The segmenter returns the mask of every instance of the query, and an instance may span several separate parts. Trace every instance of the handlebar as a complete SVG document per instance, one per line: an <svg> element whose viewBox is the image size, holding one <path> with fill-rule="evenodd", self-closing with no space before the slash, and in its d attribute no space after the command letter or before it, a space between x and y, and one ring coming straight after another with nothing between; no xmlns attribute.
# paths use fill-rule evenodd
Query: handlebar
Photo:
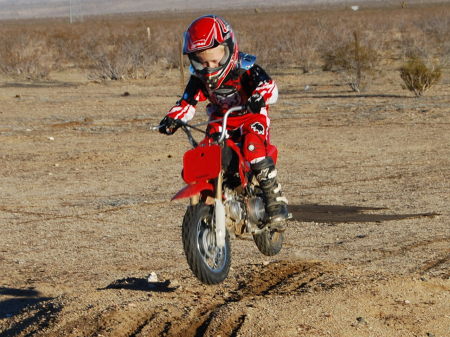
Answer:
<svg viewBox="0 0 450 337"><path fill-rule="evenodd" d="M223 117L222 124L222 130L221 135L218 141L220 144L225 138L227 129L226 128L228 118L230 114L236 111L240 111L246 108L244 107L246 106L235 106L226 111Z"/></svg>
<svg viewBox="0 0 450 337"><path fill-rule="evenodd" d="M203 130L198 128L198 126L214 122L218 122L222 121L222 130L219 138L216 142L221 143L225 140L227 130L226 125L227 125L227 121L231 113L238 111L246 110L246 105L241 105L243 106L238 106L232 107L225 112L222 119L204 122L193 125L187 123L180 120L177 120L181 128L187 135L191 144L195 147L197 146L197 142L193 138L191 133L188 129L193 129L203 133L207 133ZM153 131L158 131L160 127L159 125L151 128Z"/></svg>

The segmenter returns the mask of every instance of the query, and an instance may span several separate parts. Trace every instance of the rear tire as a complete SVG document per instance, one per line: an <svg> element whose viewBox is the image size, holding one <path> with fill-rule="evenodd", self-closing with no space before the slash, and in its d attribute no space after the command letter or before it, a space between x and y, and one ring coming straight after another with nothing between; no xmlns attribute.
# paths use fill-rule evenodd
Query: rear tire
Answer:
<svg viewBox="0 0 450 337"><path fill-rule="evenodd" d="M231 256L230 239L227 231L226 235L224 247L218 248L216 244L216 237L212 226L214 215L214 207L200 203L194 206L189 206L184 217L182 227L182 240L185 254L190 268L196 277L202 282L206 284L217 284L223 282L228 275L231 263Z"/></svg>
<svg viewBox="0 0 450 337"><path fill-rule="evenodd" d="M253 238L256 245L261 253L267 256L272 256L277 254L281 251L284 240L284 233L279 231L269 230L257 234L253 234Z"/></svg>

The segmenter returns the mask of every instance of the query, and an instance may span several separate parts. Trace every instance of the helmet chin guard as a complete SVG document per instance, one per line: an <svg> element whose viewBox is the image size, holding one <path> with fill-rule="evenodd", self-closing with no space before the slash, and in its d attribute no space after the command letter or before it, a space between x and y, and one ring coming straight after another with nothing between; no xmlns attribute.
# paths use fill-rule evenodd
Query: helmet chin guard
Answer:
<svg viewBox="0 0 450 337"><path fill-rule="evenodd" d="M184 34L183 53L188 55L194 75L200 78L208 88L213 90L219 87L225 79L228 74L237 66L238 56L238 48L232 28L223 18L215 15L205 15L194 20L190 25ZM196 57L196 53L216 47L223 44L225 52L224 56L220 62L219 67L213 68L203 67Z"/></svg>

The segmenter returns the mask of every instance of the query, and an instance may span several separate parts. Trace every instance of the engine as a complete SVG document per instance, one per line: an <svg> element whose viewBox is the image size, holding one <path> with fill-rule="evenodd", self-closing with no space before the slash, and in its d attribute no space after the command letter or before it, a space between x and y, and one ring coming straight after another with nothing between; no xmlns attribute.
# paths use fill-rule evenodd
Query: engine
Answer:
<svg viewBox="0 0 450 337"><path fill-rule="evenodd" d="M248 199L247 204L246 202L247 216L248 220L253 224L257 225L258 224L262 221L264 220L265 214L265 207L263 199L259 197L255 196Z"/></svg>
<svg viewBox="0 0 450 337"><path fill-rule="evenodd" d="M232 199L231 200L227 200L225 203L226 213L230 219L234 222L238 223L242 221L245 216L245 215L244 211L242 207L242 203L236 200Z"/></svg>
<svg viewBox="0 0 450 337"><path fill-rule="evenodd" d="M254 195L249 198L243 199L241 195L234 190L226 189L225 192L225 202L224 202L226 217L226 222L228 229L236 235L240 235L244 233L246 229L249 230L248 226L252 227L261 224L265 217L265 206L262 198Z"/></svg>

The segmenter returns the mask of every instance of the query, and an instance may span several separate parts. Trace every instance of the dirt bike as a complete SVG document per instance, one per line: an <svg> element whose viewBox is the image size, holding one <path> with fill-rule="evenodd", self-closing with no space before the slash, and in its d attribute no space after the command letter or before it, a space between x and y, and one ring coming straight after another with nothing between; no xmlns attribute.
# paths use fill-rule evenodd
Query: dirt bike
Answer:
<svg viewBox="0 0 450 337"><path fill-rule="evenodd" d="M239 145L233 138L227 135L227 121L232 113L246 108L238 105L230 109L224 114L222 121L222 132L214 137L206 137L199 143L195 142L191 129L207 133L195 125L190 125L180 121L178 125L186 134L193 148L184 154L182 176L187 185L176 194L172 199L190 198L190 204L185 213L182 225L182 239L184 251L190 268L196 277L205 284L218 284L225 280L230 270L231 258L230 235L239 237L246 233L250 233L259 251L265 255L270 256L277 254L281 250L284 239L284 233L276 229L272 229L267 223L263 193L247 162L243 158ZM277 148L273 145L269 145L268 154L276 163L277 157Z"/></svg>

